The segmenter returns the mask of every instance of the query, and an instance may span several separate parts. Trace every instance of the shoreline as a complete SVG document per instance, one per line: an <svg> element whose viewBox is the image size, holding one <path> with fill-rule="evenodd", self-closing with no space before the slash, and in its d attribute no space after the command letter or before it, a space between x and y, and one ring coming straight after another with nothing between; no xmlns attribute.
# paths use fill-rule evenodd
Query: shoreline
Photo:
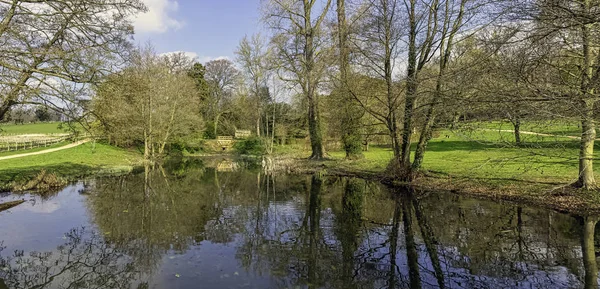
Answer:
<svg viewBox="0 0 600 289"><path fill-rule="evenodd" d="M409 184L396 182L386 177L382 171L377 171L361 169L350 166L344 161L332 159L316 161L285 154L267 157L267 170L275 173L296 174L321 174L326 176L353 177L381 183L393 188L407 185L417 190L443 192L464 196L501 202L517 203L554 210L563 213L581 215L600 214L600 197L594 196L595 192L588 192L574 189L563 183L556 183L511 179L502 179L457 177L441 172L425 171ZM0 176L4 173L12 175L11 180L0 185L0 191L18 193L40 189L55 188L82 178L86 178L98 176L105 177L113 177L133 173L140 164L132 164L85 166L80 170L60 170L64 165L65 169L69 164L57 165L47 170L42 167L21 168L18 172L6 172L0 171ZM182 158L214 159L254 159L260 163L262 156L239 156L231 154L206 154L201 156L186 156Z"/></svg>
<svg viewBox="0 0 600 289"><path fill-rule="evenodd" d="M583 191L571 188L569 184L557 183L550 183L511 179L493 179L454 177L440 173L428 172L423 173L410 183L403 183L391 181L381 172L362 170L350 169L339 166L335 160L314 161L306 159L280 156L274 158L275 170L295 174L312 174L319 173L327 176L354 177L379 182L389 187L396 187L407 186L418 190L450 193L456 195L501 202L518 203L548 209L567 214L582 215L595 215L600 214L600 198L594 199L591 194L596 193Z"/></svg>

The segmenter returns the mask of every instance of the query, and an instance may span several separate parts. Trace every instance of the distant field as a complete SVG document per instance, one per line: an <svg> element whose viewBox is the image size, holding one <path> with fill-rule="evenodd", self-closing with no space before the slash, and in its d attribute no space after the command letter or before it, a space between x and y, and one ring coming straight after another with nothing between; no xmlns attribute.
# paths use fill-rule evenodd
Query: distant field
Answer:
<svg viewBox="0 0 600 289"><path fill-rule="evenodd" d="M64 133L64 130L59 129L60 122L51 122L47 123L22 124L0 124L0 134L45 134Z"/></svg>
<svg viewBox="0 0 600 289"><path fill-rule="evenodd" d="M521 131L527 131L539 133L567 136L580 136L581 132L581 125L578 121L568 120L533 121L523 120L521 123ZM513 130L514 128L512 124L508 121L493 121L489 122L469 122L460 124L460 128L482 129L503 130Z"/></svg>

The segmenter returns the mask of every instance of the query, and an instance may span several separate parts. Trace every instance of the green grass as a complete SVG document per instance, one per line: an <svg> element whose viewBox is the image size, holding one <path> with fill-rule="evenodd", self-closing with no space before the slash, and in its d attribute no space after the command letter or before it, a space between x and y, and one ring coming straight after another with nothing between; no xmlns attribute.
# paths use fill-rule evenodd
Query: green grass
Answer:
<svg viewBox="0 0 600 289"><path fill-rule="evenodd" d="M42 134L61 133L65 133L65 130L59 129L60 122L45 122L43 123L21 124L4 124L0 125L0 134Z"/></svg>
<svg viewBox="0 0 600 289"><path fill-rule="evenodd" d="M535 121L523 120L521 124L521 131L527 131L547 134L567 136L580 136L581 132L580 122L572 120L570 120ZM470 129L479 129L502 130L513 130L514 128L512 124L508 121L491 121L489 122L470 122L459 125L460 127Z"/></svg>
<svg viewBox="0 0 600 289"><path fill-rule="evenodd" d="M94 149L92 143L87 143L76 147L51 153L6 160L0 160L0 182L5 190L11 182L21 182L30 179L43 169L49 172L68 179L85 176L93 174L115 173L131 170L132 167L141 163L141 157L138 153L125 150L102 144L96 144Z"/></svg>
<svg viewBox="0 0 600 289"><path fill-rule="evenodd" d="M550 137L528 136L522 147L515 147L513 134L509 132L487 131L476 130L470 132L445 130L440 132L430 141L422 169L455 177L494 180L518 180L535 182L558 183L568 183L576 180L578 173L578 152L579 142L575 139ZM369 151L364 152L364 158L357 160L345 160L343 151L331 151L327 152L329 158L338 166L347 169L374 172L383 172L394 155L389 147L371 146ZM305 147L299 146L277 147L277 154L299 157L308 157L310 153ZM600 166L596 166L596 172L600 174Z"/></svg>

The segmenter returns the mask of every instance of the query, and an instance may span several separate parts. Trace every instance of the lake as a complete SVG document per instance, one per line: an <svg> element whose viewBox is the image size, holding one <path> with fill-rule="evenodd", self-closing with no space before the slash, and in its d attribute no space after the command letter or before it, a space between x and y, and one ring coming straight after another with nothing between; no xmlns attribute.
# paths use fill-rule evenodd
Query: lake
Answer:
<svg viewBox="0 0 600 289"><path fill-rule="evenodd" d="M595 249L600 240L595 234L595 220L532 207L462 197L453 194L392 189L360 179L295 175L271 175L245 164L190 159L150 170L142 170L127 176L86 179L45 195L0 194L0 203L25 198L25 203L0 213L0 288L334 288L598 288L598 277Z"/></svg>

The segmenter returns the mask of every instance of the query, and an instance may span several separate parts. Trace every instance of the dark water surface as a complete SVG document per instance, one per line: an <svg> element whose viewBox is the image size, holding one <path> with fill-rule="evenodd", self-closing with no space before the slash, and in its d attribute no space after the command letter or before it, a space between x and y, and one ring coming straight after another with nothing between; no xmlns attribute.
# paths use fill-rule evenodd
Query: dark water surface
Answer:
<svg viewBox="0 0 600 289"><path fill-rule="evenodd" d="M595 221L589 218L574 217L545 210L459 197L454 195L400 191L393 192L379 185L355 179L302 176L270 176L257 171L238 169L228 164L220 164L217 169L199 165L197 161L122 177L86 180L46 197L34 195L0 195L0 202L24 198L27 202L0 214L0 288L398 288L598 288L598 274L594 249L600 238L594 238Z"/></svg>

